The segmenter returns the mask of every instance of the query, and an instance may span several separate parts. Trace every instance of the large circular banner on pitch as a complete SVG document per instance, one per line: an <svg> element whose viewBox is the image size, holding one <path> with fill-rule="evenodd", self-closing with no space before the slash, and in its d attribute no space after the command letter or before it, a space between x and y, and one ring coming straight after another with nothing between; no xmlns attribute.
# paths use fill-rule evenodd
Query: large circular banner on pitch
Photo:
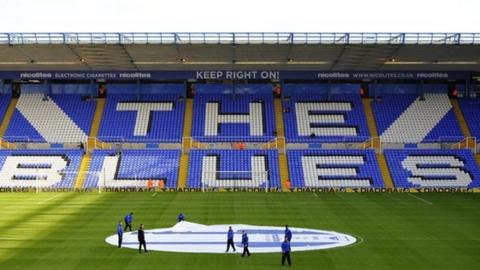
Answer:
<svg viewBox="0 0 480 270"><path fill-rule="evenodd" d="M284 239L285 227L262 226L246 225L242 224L220 225L205 225L182 221L178 223L173 227L148 230L145 230L145 236L148 250L196 253L225 253L227 238L227 232L230 225L234 231L234 242L238 253L242 251L241 243L242 231L247 232L249 237L249 248L252 253L272 253L281 251L281 244ZM356 242L356 238L349 235L332 231L325 231L313 229L299 228L291 227L292 234L291 247L293 252L298 251L302 251L333 248L350 245ZM137 231L133 232L124 233L122 247L136 249L138 249ZM106 242L116 246L118 243L118 237L116 234L106 238Z"/></svg>

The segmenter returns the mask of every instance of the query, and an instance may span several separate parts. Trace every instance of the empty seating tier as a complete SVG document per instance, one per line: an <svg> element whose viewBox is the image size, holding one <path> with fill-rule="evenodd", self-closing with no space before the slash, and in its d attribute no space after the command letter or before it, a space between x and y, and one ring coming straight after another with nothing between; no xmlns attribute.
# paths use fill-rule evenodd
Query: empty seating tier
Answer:
<svg viewBox="0 0 480 270"><path fill-rule="evenodd" d="M383 142L400 143L416 143L425 142L456 141L461 140L463 137L460 127L456 119L449 99L446 94L425 94L424 98L413 95L396 94L394 95L384 95L381 101L376 101L372 103L373 109L376 117L377 129Z"/></svg>
<svg viewBox="0 0 480 270"><path fill-rule="evenodd" d="M190 153L190 161L187 187L198 188L242 188L246 187L253 188L280 188L280 179L278 167L278 152L275 150L192 150Z"/></svg>
<svg viewBox="0 0 480 270"><path fill-rule="evenodd" d="M22 94L19 99L14 113L9 126L3 139L15 142L38 142L61 143L73 143L86 142L89 134L95 108L95 104L93 101L82 100L80 95L73 94L55 95L47 96L43 94Z"/></svg>
<svg viewBox="0 0 480 270"><path fill-rule="evenodd" d="M80 166L81 159L83 152L79 150L2 150L0 153L0 187L21 188L73 188L74 183Z"/></svg>
<svg viewBox="0 0 480 270"><path fill-rule="evenodd" d="M405 188L438 188L442 187L471 188L480 186L480 169L476 166L474 157L471 151L467 150L425 150L415 149L413 150L385 150L385 156L391 172L392 178L396 187Z"/></svg>
<svg viewBox="0 0 480 270"><path fill-rule="evenodd" d="M130 94L115 94L109 96L106 103L98 137L100 140L110 142L114 141L139 142L180 142L182 137L185 102L184 98L174 94L155 94L138 96Z"/></svg>
<svg viewBox="0 0 480 270"><path fill-rule="evenodd" d="M336 95L317 94L313 95L301 94L296 94L284 99L283 106L283 113L287 142L295 143L302 142L323 142L366 141L370 136L362 103L359 96L350 94L340 95Z"/></svg>
<svg viewBox="0 0 480 270"><path fill-rule="evenodd" d="M464 118L471 133L474 137L480 138L480 99L461 99L460 101L459 99L460 106L464 116Z"/></svg>
<svg viewBox="0 0 480 270"><path fill-rule="evenodd" d="M194 106L192 136L196 139L202 141L265 141L272 140L276 135L273 99L271 94L244 94L240 95L224 94L197 94L194 100Z"/></svg>
<svg viewBox="0 0 480 270"><path fill-rule="evenodd" d="M120 152L112 150L95 150L92 155L89 173L84 184L84 188L109 187L145 187L147 180L159 181L163 180L166 188L175 188L177 187L180 152L179 150L124 150Z"/></svg>
<svg viewBox="0 0 480 270"><path fill-rule="evenodd" d="M317 187L345 188L350 187L354 187L375 188L384 186L374 150L287 150L287 156L292 188Z"/></svg>

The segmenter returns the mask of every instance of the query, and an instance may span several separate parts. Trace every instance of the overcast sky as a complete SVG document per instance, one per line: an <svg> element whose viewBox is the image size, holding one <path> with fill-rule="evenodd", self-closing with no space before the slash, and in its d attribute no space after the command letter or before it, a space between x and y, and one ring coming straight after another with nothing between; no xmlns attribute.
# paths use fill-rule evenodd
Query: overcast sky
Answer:
<svg viewBox="0 0 480 270"><path fill-rule="evenodd" d="M355 0L333 0L329 1L315 0L276 0L272 1L252 0L166 0L137 0L133 1L121 0L0 0L0 32L245 32L399 32L480 32L480 0Z"/></svg>

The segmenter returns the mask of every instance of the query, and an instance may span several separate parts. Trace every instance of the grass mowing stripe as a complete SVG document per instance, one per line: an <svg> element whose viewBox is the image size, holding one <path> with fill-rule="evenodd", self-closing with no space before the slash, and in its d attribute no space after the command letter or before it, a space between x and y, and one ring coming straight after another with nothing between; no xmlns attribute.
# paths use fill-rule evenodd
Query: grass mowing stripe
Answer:
<svg viewBox="0 0 480 270"><path fill-rule="evenodd" d="M434 205L433 203L429 201L419 197L413 194L409 193L407 193L409 196L421 201L427 204L432 206Z"/></svg>
<svg viewBox="0 0 480 270"><path fill-rule="evenodd" d="M38 204L42 204L46 202L56 198L62 195L63 194L65 193L59 193L57 194L52 197L46 199L39 202L36 203Z"/></svg>

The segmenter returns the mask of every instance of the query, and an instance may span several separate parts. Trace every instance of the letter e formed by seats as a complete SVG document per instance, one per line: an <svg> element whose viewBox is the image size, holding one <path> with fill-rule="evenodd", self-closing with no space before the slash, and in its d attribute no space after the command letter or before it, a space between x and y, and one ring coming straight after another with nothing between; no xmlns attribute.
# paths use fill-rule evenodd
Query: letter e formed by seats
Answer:
<svg viewBox="0 0 480 270"><path fill-rule="evenodd" d="M349 112L353 109L351 103L345 102L297 102L295 105L296 119L298 136L309 136L314 133L317 136L357 136L358 130L354 127L345 127L340 125L345 123L345 115L337 113L340 111ZM320 113L311 113L313 112L322 112ZM315 128L314 124L318 125ZM334 125L338 124L338 126Z"/></svg>

